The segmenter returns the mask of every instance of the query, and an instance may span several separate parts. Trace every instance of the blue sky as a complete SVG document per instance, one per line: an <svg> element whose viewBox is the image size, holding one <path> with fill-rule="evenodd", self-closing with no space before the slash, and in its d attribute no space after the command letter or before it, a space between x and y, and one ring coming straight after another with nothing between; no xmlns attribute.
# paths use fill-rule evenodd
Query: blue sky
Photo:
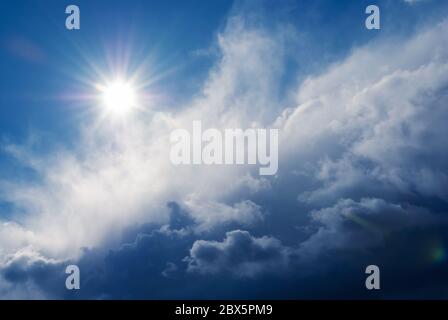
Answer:
<svg viewBox="0 0 448 320"><path fill-rule="evenodd" d="M446 138L448 53L446 38L448 6L443 0L397 1L374 1L381 8L381 31L364 28L365 9L372 1L225 1L76 1L81 11L81 30L69 31L65 28L65 7L71 3L60 1L1 1L0 7L0 298L132 299L218 298L446 298L448 179ZM262 177L251 166L211 167L173 167L169 161L169 132L198 119L215 128L277 127L280 133L279 170L275 176ZM144 101L142 110L117 121L102 114L97 87L117 76L132 79ZM365 266L376 263L382 271L382 290L374 292L364 289ZM69 291L65 289L66 265L77 264L81 271L81 290Z"/></svg>

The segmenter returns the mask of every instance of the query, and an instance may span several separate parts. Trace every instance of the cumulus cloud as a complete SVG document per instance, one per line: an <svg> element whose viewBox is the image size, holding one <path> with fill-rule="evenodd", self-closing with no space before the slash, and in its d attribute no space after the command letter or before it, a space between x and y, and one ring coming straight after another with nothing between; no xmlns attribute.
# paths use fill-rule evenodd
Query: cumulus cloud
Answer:
<svg viewBox="0 0 448 320"><path fill-rule="evenodd" d="M313 222L319 225L318 229L305 241L300 246L300 253L306 255L317 255L323 251L334 249L366 249L378 246L384 244L384 240L391 234L414 226L424 227L441 220L429 213L427 209L406 205L391 204L381 199L369 199L365 198L358 202L348 199L341 199L334 206L313 211L311 214Z"/></svg>
<svg viewBox="0 0 448 320"><path fill-rule="evenodd" d="M191 211L198 225L196 228L199 231L205 231L210 230L215 226L222 226L229 223L235 222L243 225L252 225L264 219L260 206L249 200L245 200L237 203L232 206L216 202L199 201L196 199L188 199L185 203L189 211Z"/></svg>
<svg viewBox="0 0 448 320"><path fill-rule="evenodd" d="M272 237L262 237L258 238L254 237L247 231L236 230L227 233L225 238L222 242L199 240L194 243L190 251L190 255L187 259L189 264L188 268L189 272L210 273L229 272L239 277L253 277L262 273L276 273L287 267L290 257L290 252L288 248L283 246L279 240Z"/></svg>
<svg viewBox="0 0 448 320"><path fill-rule="evenodd" d="M37 253L30 247L19 250L13 254L7 255L0 271L0 279L2 279L0 287L0 292L3 292L2 298L9 299L52 299L62 296L65 291L65 266L69 261L60 261L53 259L49 259Z"/></svg>
<svg viewBox="0 0 448 320"><path fill-rule="evenodd" d="M446 94L448 60L446 42L441 40L448 24L444 22L399 44L387 42L370 44L365 47L357 49L344 61L336 64L321 75L310 77L301 85L297 96L299 106L285 115L280 121L284 124L284 138L289 147L285 158L299 160L313 172L321 186L300 195L300 200L312 202L329 204L341 197L399 197L404 194L416 197L436 197L442 200L447 200L447 164L448 156L443 139L447 134L443 119L447 117Z"/></svg>
<svg viewBox="0 0 448 320"><path fill-rule="evenodd" d="M36 282L30 275L40 275L35 269L59 268L62 261L73 258L94 269L87 278L87 297L143 297L151 294L146 287L150 281L143 276L149 272L170 281L183 271L181 258L188 254L188 275L229 275L251 278L286 270L294 257L308 257L325 251L373 249L395 237L407 228L433 226L442 221L448 199L448 150L446 146L448 108L448 45L445 40L448 22L444 21L408 38L378 41L353 50L348 56L320 73L308 76L295 91L295 107L280 110L285 99L278 98L285 58L287 29L266 30L250 23L241 15L232 16L217 38L219 57L202 89L192 101L171 112L155 111L130 119L132 125L116 126L106 123L90 123L81 128L77 145L73 149L57 148L43 155L30 146L6 145L5 150L14 158L33 170L37 177L34 182L15 180L0 183L0 197L14 207L13 221L0 221L0 259L4 278L21 283L23 288L46 287L49 291L60 292L48 283ZM206 127L222 128L272 126L280 129L280 164L278 177L267 180L256 177L251 167L173 167L169 162L169 134L173 128L189 128L196 119L201 119ZM296 244L287 246L280 240L283 234L255 237L253 229L265 221L264 208L254 199L260 191L270 191L270 201L282 203L285 199L284 190L294 193L294 205L288 214L301 216L300 225L307 232L297 236ZM138 235L131 243L117 244L113 236L130 226L146 223L164 226ZM236 230L226 233L223 240L209 233L217 227L235 224L252 232ZM119 247L97 259L94 247ZM137 293L123 292L122 283L127 283ZM279 212L274 212L280 230L284 230ZM14 296L23 291L3 286ZM305 214L311 210L310 227ZM26 260L18 253L29 252ZM180 214L173 220L173 210Z"/></svg>
<svg viewBox="0 0 448 320"><path fill-rule="evenodd" d="M14 212L14 221L23 228L22 243L32 242L36 251L60 259L80 257L83 248L106 244L114 240L109 236L134 223L154 222L164 224L170 216L165 204L173 201L190 208L189 213L204 229L229 222L251 224L261 219L261 210L254 202L235 196L239 189L250 194L269 187L269 183L253 174L253 168L243 166L220 168L188 167L174 167L169 160L169 133L176 128L190 128L193 120L201 119L205 125L217 128L249 127L261 122L272 103L275 88L271 85L279 76L282 63L281 50L281 36L275 36L261 28L246 25L243 17L232 17L225 29L218 35L218 44L221 54L203 87L203 92L186 105L180 107L174 112L149 112L136 115L119 124L96 120L81 126L77 143L74 148L56 147L45 153L39 151L38 137L33 137L30 144L21 145L11 144L4 146L4 150L19 163L33 171L37 179L32 182L16 180L5 181L0 184L0 194L3 201L11 204ZM17 232L9 228L3 228L4 232Z"/></svg>

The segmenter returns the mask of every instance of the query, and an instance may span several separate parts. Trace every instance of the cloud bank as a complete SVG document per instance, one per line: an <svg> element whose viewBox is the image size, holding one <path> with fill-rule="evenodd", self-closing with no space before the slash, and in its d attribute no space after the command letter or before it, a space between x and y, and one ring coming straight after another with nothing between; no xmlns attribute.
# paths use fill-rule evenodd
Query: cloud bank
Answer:
<svg viewBox="0 0 448 320"><path fill-rule="evenodd" d="M72 149L59 147L47 153L36 152L33 145L5 145L5 150L20 163L33 171L38 178L34 181L5 181L0 184L0 197L13 206L13 219L0 221L0 270L6 284L0 290L4 297L74 297L55 285L63 277L62 268L67 261L76 261L85 272L83 298L175 297L189 294L207 278L217 284L221 276L248 280L263 279L260 292L244 291L250 297L276 295L270 284L275 278L288 290L305 275L326 274L343 261L351 263L349 270L360 269L369 259L400 267L404 274L421 274L443 260L442 255L425 261L409 253L420 269L404 267L393 257L395 250L407 254L402 242L405 232L413 235L412 244L429 243L444 252L447 239L434 229L444 229L448 197L448 154L445 141L448 131L445 121L448 117L448 44L445 40L448 21L443 21L406 39L377 41L353 49L349 55L316 74L309 75L297 87L295 83L288 86L292 98L279 96L281 79L286 69L285 57L295 33L285 26L266 28L241 14L234 14L217 37L219 56L200 92L188 103L173 111L153 111L130 119L131 125L115 126L93 123L81 127L78 145ZM169 134L174 128L190 126L196 118L214 128L266 126L280 129L279 174L272 178L259 178L253 167L173 167L169 161ZM266 210L258 196L269 193L272 201L283 202L283 190L291 192L301 224L296 226L297 241L284 241L281 234L259 235L271 221L287 226L290 221L278 213ZM177 279L183 279L192 286L189 290L176 288ZM147 291L150 284L163 283L157 290ZM291 287L279 272L292 277ZM310 262L326 266L313 268ZM340 279L356 281L345 275ZM328 259L336 251L338 258ZM389 295L403 293L397 289Z"/></svg>

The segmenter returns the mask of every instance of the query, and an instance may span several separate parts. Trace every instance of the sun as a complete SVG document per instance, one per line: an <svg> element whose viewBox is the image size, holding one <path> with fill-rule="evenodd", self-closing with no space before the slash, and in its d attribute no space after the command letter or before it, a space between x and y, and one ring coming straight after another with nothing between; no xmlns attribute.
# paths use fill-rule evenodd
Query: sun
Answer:
<svg viewBox="0 0 448 320"><path fill-rule="evenodd" d="M117 79L105 85L97 86L101 94L100 101L101 99L101 104L105 111L109 114L117 116L123 116L128 114L132 112L137 106L137 96L136 91L132 83L119 79Z"/></svg>

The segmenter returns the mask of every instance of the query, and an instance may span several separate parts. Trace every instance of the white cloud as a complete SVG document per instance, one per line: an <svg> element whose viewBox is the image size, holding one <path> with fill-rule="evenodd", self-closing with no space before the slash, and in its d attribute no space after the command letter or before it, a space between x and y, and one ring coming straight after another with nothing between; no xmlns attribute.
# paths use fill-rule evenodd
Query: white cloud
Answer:
<svg viewBox="0 0 448 320"><path fill-rule="evenodd" d="M448 53L446 41L442 41L448 25L446 21L405 41L376 43L354 50L351 55L319 76L309 77L301 86L297 95L299 106L285 114L278 122L284 124L284 135L280 145L287 146L282 157L300 163L302 167L312 167L322 187L303 194L300 198L317 203L324 201L333 201L357 192L379 192L410 193L416 191L417 195L437 197L448 200L448 174L446 166L448 155L444 140L448 133L444 120L448 117L446 89L448 82Z"/></svg>
<svg viewBox="0 0 448 320"><path fill-rule="evenodd" d="M57 149L43 156L32 151L30 146L8 146L8 150L36 172L40 178L37 182L11 181L0 185L1 197L14 205L19 214L14 217L15 221L0 224L1 262L9 254L30 248L46 258L63 259L79 256L81 249L111 242L124 227L141 222L167 222L168 216L167 201L175 201L188 208L193 218L204 229L231 222L253 225L262 219L261 208L253 202L236 198L241 189L260 190L268 188L266 181L252 177L250 168L244 166L220 168L202 167L173 167L169 161L169 133L174 128L191 126L193 120L201 119L205 125L216 128L262 126L274 123L281 128L279 173L285 175L285 168L300 172L312 172L305 178L313 180L312 187L300 198L317 206L330 208L317 220L325 226L308 241L324 236L333 241L328 230L335 224L339 226L341 217L334 212L340 198L356 192L359 197L394 193L430 196L448 200L448 152L446 146L447 126L448 44L445 40L448 22L444 22L407 40L375 43L356 49L345 59L319 75L308 77L297 90L297 107L287 110L278 118L280 104L276 96L284 61L283 31L271 32L245 25L243 17L233 17L218 38L221 56L199 95L188 105L176 112L138 115L128 127L85 125L75 150ZM244 260L234 268L238 274L253 275L278 262L286 261L285 249L277 239L267 237L255 238L245 232L228 233L223 242L197 242L191 252L196 262L190 267L213 271L221 265L196 258L199 248L209 247L218 253L217 259L230 269L228 249L236 250L235 239L243 239L250 249L276 251L259 265Z"/></svg>
<svg viewBox="0 0 448 320"><path fill-rule="evenodd" d="M261 207L249 200L245 200L237 203L231 206L222 203L206 201L200 199L190 198L185 201L186 207L195 219L198 225L196 228L198 232L210 230L214 227L219 226L223 226L231 222L238 223L244 226L249 226L263 220L263 215L261 211Z"/></svg>
<svg viewBox="0 0 448 320"><path fill-rule="evenodd" d="M163 112L137 115L121 125L94 121L80 128L80 136L74 149L56 148L45 154L35 152L34 142L40 140L36 136L29 145L8 145L4 148L22 164L32 169L39 178L35 181L9 181L0 184L1 199L13 204L16 214L13 218L18 227L2 227L2 237L11 238L9 247L11 251L32 244L34 249L45 256L61 259L75 258L82 253L81 248L107 244L117 240L116 234L129 225L148 222L166 222L169 218L166 202L175 201L189 208L192 216L204 230L220 224L235 222L245 225L255 223L261 219L260 208L253 202L234 198L235 191L242 190L253 192L268 188L269 183L252 175L252 169L245 166L219 168L197 167L173 167L169 160L169 135L172 129L191 126L193 120L201 119L205 125L217 128L249 127L273 117L271 113L275 88L282 66L282 34L272 34L259 28L246 26L243 17L230 18L226 29L217 37L221 55L204 86L203 91L188 105L171 114Z"/></svg>

